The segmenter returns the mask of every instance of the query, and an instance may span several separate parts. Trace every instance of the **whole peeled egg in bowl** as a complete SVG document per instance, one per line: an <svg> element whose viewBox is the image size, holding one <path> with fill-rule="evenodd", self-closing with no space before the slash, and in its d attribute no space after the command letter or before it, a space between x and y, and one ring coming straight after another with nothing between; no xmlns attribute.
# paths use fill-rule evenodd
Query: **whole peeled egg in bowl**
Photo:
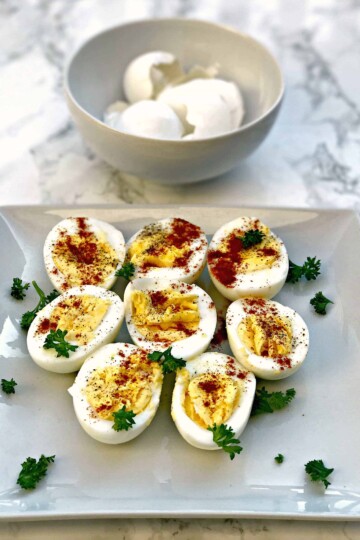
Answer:
<svg viewBox="0 0 360 540"><path fill-rule="evenodd" d="M174 185L190 183L216 176L230 169L256 149L266 136L275 121L282 100L284 87L279 66L268 50L254 39L233 29L204 21L174 18L137 21L110 29L90 39L72 57L66 70L65 85L67 101L74 120L87 143L101 158L122 171L164 184ZM142 135L131 132L133 124L142 124ZM152 137L158 131L166 135L159 138ZM208 117L207 111L221 111ZM179 96L179 86L185 87ZM160 55L160 59L153 58L154 54Z"/></svg>

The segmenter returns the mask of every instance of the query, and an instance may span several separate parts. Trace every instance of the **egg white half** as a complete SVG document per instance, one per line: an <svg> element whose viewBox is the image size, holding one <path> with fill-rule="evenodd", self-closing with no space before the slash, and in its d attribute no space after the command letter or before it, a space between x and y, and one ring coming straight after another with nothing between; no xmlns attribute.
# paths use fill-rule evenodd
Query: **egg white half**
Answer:
<svg viewBox="0 0 360 540"><path fill-rule="evenodd" d="M181 358L185 360L197 356L206 350L210 343L215 331L217 319L216 310L214 303L210 297L204 290L197 286L178 282L167 282L161 279L150 279L144 278L135 280L126 287L124 295L125 313L126 324L130 335L134 343L145 350L150 352L157 351L163 351L170 347L172 348L172 355L177 358ZM185 294L196 294L198 298L198 307L200 315L200 320L199 325L195 333L184 339L170 343L165 343L161 341L149 341L138 330L132 319L132 293L136 290L145 291L160 291L168 289L170 287Z"/></svg>
<svg viewBox="0 0 360 540"><path fill-rule="evenodd" d="M225 422L226 426L232 428L237 439L240 436L247 424L251 411L253 401L255 396L256 384L255 376L244 368L240 363L233 358L227 355L216 352L208 352L188 361L184 370L187 370L190 375L190 379L199 374L206 373L231 374L231 378L240 383L241 387L240 399L229 419ZM184 407L185 393L187 389L186 381L183 370L178 370L172 398L171 413L173 419L179 432L188 443L195 447L206 450L220 450L219 446L213 441L213 436L212 432L200 426L189 417L186 412ZM244 378L239 379L238 375Z"/></svg>
<svg viewBox="0 0 360 540"><path fill-rule="evenodd" d="M34 362L44 369L57 373L70 373L78 370L88 356L102 346L114 340L119 331L124 318L124 304L117 294L98 287L87 285L89 286L75 287L70 289L66 292L58 297L40 311L30 326L27 337L27 344L29 353ZM44 349L44 343L49 332L43 333L39 331L39 327L44 319L49 319L54 308L66 299L70 297L91 296L110 301L110 303L103 318L98 326L95 330L93 339L85 345L79 345L75 351L69 353L69 359L63 356L57 357L57 353L55 349Z"/></svg>
<svg viewBox="0 0 360 540"><path fill-rule="evenodd" d="M309 332L306 324L300 315L292 309L277 302L270 300L251 298L240 299L230 304L226 316L226 325L229 343L231 350L236 358L249 370L253 372L256 376L266 380L274 380L286 378L294 373L300 368L306 357L309 346ZM238 333L239 324L243 320L251 313L257 314L265 311L269 308L275 308L276 312L282 317L286 318L291 324L292 332L292 341L291 352L284 357L273 358L266 356L261 356L256 354L243 343Z"/></svg>
<svg viewBox="0 0 360 540"><path fill-rule="evenodd" d="M95 370L102 369L111 366L121 365L131 355L139 351L138 347L125 343L114 343L102 347L97 351L84 363L77 376L74 383L68 390L72 397L75 412L78 420L82 428L93 438L103 443L112 444L116 444L128 442L142 433L151 422L154 417L159 405L162 386L162 377L158 384L152 384L152 396L149 403L145 409L134 417L134 425L128 430L115 431L113 428L113 421L107 420L97 417L87 400L84 392L88 380Z"/></svg>

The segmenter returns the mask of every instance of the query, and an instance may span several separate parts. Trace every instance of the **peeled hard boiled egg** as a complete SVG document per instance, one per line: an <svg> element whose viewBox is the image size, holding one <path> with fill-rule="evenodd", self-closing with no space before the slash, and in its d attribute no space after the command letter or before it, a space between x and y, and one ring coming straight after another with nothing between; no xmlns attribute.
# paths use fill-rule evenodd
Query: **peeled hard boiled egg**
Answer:
<svg viewBox="0 0 360 540"><path fill-rule="evenodd" d="M206 263L207 243L205 234L200 227L180 218L166 218L146 226L130 238L126 245L127 249L126 261L133 264L135 268L134 278L146 277L170 280L177 280L189 283L193 283L200 275Z"/></svg>
<svg viewBox="0 0 360 540"><path fill-rule="evenodd" d="M272 380L286 378L297 371L305 359L309 345L309 332L303 319L292 309L277 302L260 298L249 298L236 300L229 306L226 316L226 324L229 343L234 356L249 370L262 379Z"/></svg>
<svg viewBox="0 0 360 540"><path fill-rule="evenodd" d="M231 300L235 300L240 297L253 296L271 298L280 291L286 280L289 265L287 252L283 242L265 225L258 219L254 217L240 217L226 224L216 231L210 243L208 254L208 268L212 282L222 295ZM251 245L251 239L261 240Z"/></svg>
<svg viewBox="0 0 360 540"><path fill-rule="evenodd" d="M74 409L78 420L83 429L92 437L101 442L111 444L125 443L141 434L151 422L158 408L161 393L163 377L160 365L147 359L147 353L135 346L125 343L115 343L104 346L89 358L80 370L69 392L73 398ZM119 414L122 419L126 413L132 412L131 421L116 423L114 415Z"/></svg>
<svg viewBox="0 0 360 540"><path fill-rule="evenodd" d="M178 61L172 53L161 51L151 51L139 56L132 60L126 69L124 76L123 85L126 98L131 104L141 100L147 100L153 98L171 81L184 75Z"/></svg>
<svg viewBox="0 0 360 540"><path fill-rule="evenodd" d="M186 367L176 371L176 380L172 399L171 414L179 432L188 443L198 448L208 450L218 450L219 448L213 440L213 434L207 428L215 425L225 424L232 429L238 438L245 428L249 418L255 393L256 383L254 375L246 370L233 358L227 355L215 352L209 352L201 355L187 362Z"/></svg>
<svg viewBox="0 0 360 540"><path fill-rule="evenodd" d="M39 312L29 328L27 342L29 353L35 363L46 370L58 373L70 373L78 370L88 356L100 347L114 340L121 326L124 316L124 304L116 293L93 286L82 286L72 288L54 300ZM60 356L54 348L44 349L45 341L51 330L55 331L59 330L68 331L64 339L73 345L77 346L76 350L68 352L70 357Z"/></svg>
<svg viewBox="0 0 360 540"><path fill-rule="evenodd" d="M171 346L173 356L185 360L200 354L206 350L215 332L217 316L215 306L211 298L204 290L197 286L178 282L167 282L162 279L148 279L144 278L135 280L127 286L124 296L126 324L130 335L135 344L147 351L164 351Z"/></svg>
<svg viewBox="0 0 360 540"><path fill-rule="evenodd" d="M62 292L74 286L93 285L110 289L117 278L114 272L122 266L125 256L125 243L122 233L110 224L93 218L82 217L68 218L60 222L49 232L44 245L44 256L45 266L50 280L56 289Z"/></svg>

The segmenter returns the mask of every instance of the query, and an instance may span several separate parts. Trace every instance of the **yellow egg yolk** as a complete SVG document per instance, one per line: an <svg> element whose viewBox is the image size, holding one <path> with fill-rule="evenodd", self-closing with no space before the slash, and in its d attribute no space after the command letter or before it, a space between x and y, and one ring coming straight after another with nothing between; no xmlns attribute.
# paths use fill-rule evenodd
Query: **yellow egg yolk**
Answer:
<svg viewBox="0 0 360 540"><path fill-rule="evenodd" d="M95 331L99 326L105 315L111 302L94 296L86 295L82 296L70 296L58 303L51 313L49 321L49 329L56 329L67 330L66 340L78 343L81 345L85 345L93 340ZM44 325L44 321L42 321L41 325Z"/></svg>
<svg viewBox="0 0 360 540"><path fill-rule="evenodd" d="M150 235L146 234L140 235L134 243L130 247L128 251L127 259L136 266L145 267L171 267L176 266L176 261L182 258L188 251L186 247L178 248L172 245L166 245L165 240L166 234L162 231L158 231Z"/></svg>
<svg viewBox="0 0 360 540"><path fill-rule="evenodd" d="M147 408L152 398L152 388L156 385L161 384L163 376L159 364L148 360L146 353L136 353L126 358L122 364L110 366L97 370L91 374L84 391L87 401L93 409L95 414L102 419L109 420L113 420L113 413L125 406L126 410L131 411L135 414L138 414Z"/></svg>
<svg viewBox="0 0 360 540"><path fill-rule="evenodd" d="M180 340L190 336L196 331L199 325L200 315L197 302L198 298L197 295L189 293L182 293L173 289L169 289L164 291L134 291L132 295L132 320L138 330L147 340L154 341L167 341L172 342Z"/></svg>
<svg viewBox="0 0 360 540"><path fill-rule="evenodd" d="M64 232L60 234L59 238L52 248L52 257L56 268L55 272L60 272L64 277L64 286L68 288L83 285L100 285L106 281L109 276L113 273L118 264L119 260L115 251L108 241L106 234L102 232L95 234L90 231L86 230L79 233L80 234L69 235Z"/></svg>
<svg viewBox="0 0 360 540"><path fill-rule="evenodd" d="M227 375L218 373L204 373L191 378L188 372L184 367L182 374L185 379L187 388L185 393L184 406L187 415L200 426L206 428L215 424L220 424L226 422L239 402L240 396L240 384L236 381Z"/></svg>
<svg viewBox="0 0 360 540"><path fill-rule="evenodd" d="M257 355L261 356L265 356L273 358L289 354L292 349L292 326L290 321L285 317L273 314L268 314L260 316L254 314L246 317L239 325L237 331L241 340L247 348Z"/></svg>

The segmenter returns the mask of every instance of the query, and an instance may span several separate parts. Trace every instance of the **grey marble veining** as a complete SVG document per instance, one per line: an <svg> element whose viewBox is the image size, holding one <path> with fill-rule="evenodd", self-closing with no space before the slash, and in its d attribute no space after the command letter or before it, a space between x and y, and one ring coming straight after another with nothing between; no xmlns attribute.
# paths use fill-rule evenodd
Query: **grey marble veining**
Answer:
<svg viewBox="0 0 360 540"><path fill-rule="evenodd" d="M360 208L360 0L253 0L249 3L242 0L102 0L0 0L0 204L75 203L238 203L243 205L328 206ZM84 144L72 123L63 98L62 73L67 56L86 38L107 27L134 19L161 16L198 17L228 24L253 35L269 46L282 65L287 89L282 110L273 131L256 154L232 171L221 177L188 187L171 188L155 185L115 170L97 158ZM180 540L196 538L289 539L341 538L351 540L360 537L360 529L356 523L322 523L228 520L126 520L100 521L91 522L70 522L0 524L0 538L36 539L41 538L96 538L157 539L176 537Z"/></svg>

